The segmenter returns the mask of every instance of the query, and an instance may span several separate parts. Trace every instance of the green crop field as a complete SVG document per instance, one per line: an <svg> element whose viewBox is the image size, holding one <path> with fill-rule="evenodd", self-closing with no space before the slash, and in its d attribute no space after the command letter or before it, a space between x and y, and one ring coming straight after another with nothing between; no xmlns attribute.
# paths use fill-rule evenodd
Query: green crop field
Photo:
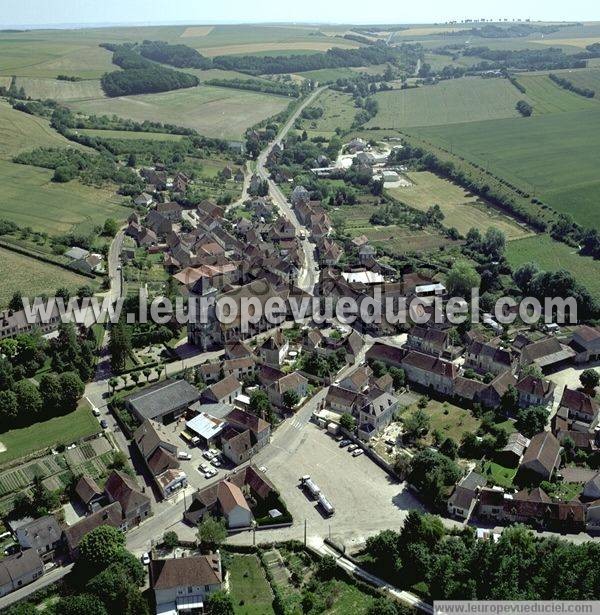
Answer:
<svg viewBox="0 0 600 615"><path fill-rule="evenodd" d="M69 107L87 114L112 114L137 121L145 120L172 123L195 129L203 135L222 138L239 139L248 127L285 109L289 103L289 99L285 97L228 88L201 86L182 90L173 91L157 94L150 94L116 98L102 98L68 103Z"/></svg>
<svg viewBox="0 0 600 615"><path fill-rule="evenodd" d="M141 132L135 131L105 130L101 129L77 129L78 134L109 139L141 140L162 141L178 141L183 139L183 135L172 134L168 133Z"/></svg>
<svg viewBox="0 0 600 615"><path fill-rule="evenodd" d="M51 99L59 101L65 101L92 98L98 98L104 96L99 80L87 80L76 82L44 78L18 77L16 81L17 87L23 87L27 96L34 99Z"/></svg>
<svg viewBox="0 0 600 615"><path fill-rule="evenodd" d="M526 96L522 96L532 104L535 115L540 114L575 111L598 108L598 102L568 91L554 83L547 75L537 75L517 75L517 81L526 88ZM568 77L570 80L570 73Z"/></svg>
<svg viewBox="0 0 600 615"><path fill-rule="evenodd" d="M51 236L74 230L81 232L91 232L94 226L102 224L109 216L122 221L128 214L128 209L121 205L121 197L115 196L113 188L101 189L85 186L74 180L66 184L51 182L52 172L47 170L0 160L0 177L2 181L2 197L0 201L0 216L13 221L20 226L29 226L35 231L48 232Z"/></svg>
<svg viewBox="0 0 600 615"><path fill-rule="evenodd" d="M58 288L65 287L72 292L85 285L94 285L94 281L87 277L76 274L63 268L46 263L0 247L0 307L6 306L13 295L17 291L24 296L33 298L44 293L51 294Z"/></svg>
<svg viewBox="0 0 600 615"><path fill-rule="evenodd" d="M458 186L429 172L412 172L405 175L413 182L411 186L388 189L387 192L400 201L416 209L426 211L434 204L439 205L445 216L442 224L447 227L454 227L464 236L470 228L477 228L484 232L491 227L495 227L504 232L508 241L528 235L528 231L500 212Z"/></svg>
<svg viewBox="0 0 600 615"><path fill-rule="evenodd" d="M489 119L517 117L518 113L515 108L516 102L524 96L508 81L503 79L463 78L450 81L443 81L435 85L411 89L382 92L375 95L379 105L379 112L365 127L373 127L399 129L405 127L425 126L468 122Z"/></svg>
<svg viewBox="0 0 600 615"><path fill-rule="evenodd" d="M578 281L584 285L596 298L600 299L600 262L588 257L580 256L575 249L563 243L556 242L547 235L537 235L535 236L510 242L507 247L507 258L510 264L515 267L527 262L536 262L541 269L551 271L564 269L572 273Z"/></svg>
<svg viewBox="0 0 600 615"><path fill-rule="evenodd" d="M77 410L69 414L44 421L24 428L8 431L0 435L0 440L5 450L0 453L0 464L4 464L15 459L25 456L36 451L55 446L61 443L66 444L91 435L100 431L98 420L94 417L88 404L82 401Z"/></svg>
<svg viewBox="0 0 600 615"><path fill-rule="evenodd" d="M509 119L420 128L408 131L451 150L457 155L486 166L489 170L523 188L557 210L572 215L576 221L585 226L600 228L600 210L597 197L600 186L598 171L600 163L600 109L590 109L585 111L554 113L527 118Z"/></svg>

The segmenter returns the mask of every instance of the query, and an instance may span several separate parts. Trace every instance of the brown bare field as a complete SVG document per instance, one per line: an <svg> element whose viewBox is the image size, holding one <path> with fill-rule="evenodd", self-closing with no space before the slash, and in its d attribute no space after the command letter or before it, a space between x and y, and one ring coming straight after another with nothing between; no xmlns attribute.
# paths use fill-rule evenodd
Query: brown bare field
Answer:
<svg viewBox="0 0 600 615"><path fill-rule="evenodd" d="M181 38L201 37L206 36L214 29L214 26L190 26L192 27L187 27L181 35Z"/></svg>

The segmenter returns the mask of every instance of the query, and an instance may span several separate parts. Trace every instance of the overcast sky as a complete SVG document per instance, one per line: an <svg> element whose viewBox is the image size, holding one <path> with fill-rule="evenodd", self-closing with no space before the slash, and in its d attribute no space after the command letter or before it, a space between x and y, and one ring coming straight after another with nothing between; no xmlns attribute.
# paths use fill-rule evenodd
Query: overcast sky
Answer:
<svg viewBox="0 0 600 615"><path fill-rule="evenodd" d="M0 25L100 24L121 23L183 23L302 22L357 23L427 23L468 18L512 18L550 20L600 20L600 2L596 0L573 0L569 2L554 0L498 0L493 2L482 0L432 0L428 2L411 2L399 0L379 0L375 2L362 2L358 0L221 0L217 2L205 0L0 0Z"/></svg>

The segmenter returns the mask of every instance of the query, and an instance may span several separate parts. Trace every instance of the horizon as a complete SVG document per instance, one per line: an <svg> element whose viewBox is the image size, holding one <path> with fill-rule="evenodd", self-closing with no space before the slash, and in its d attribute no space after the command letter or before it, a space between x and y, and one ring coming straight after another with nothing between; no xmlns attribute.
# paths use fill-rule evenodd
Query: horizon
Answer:
<svg viewBox="0 0 600 615"><path fill-rule="evenodd" d="M50 5L39 0L27 0L22 3L4 7L0 27L4 29L63 29L126 26L130 27L192 25L414 25L440 24L468 19L474 21L484 19L488 22L529 20L540 22L600 22L600 8L589 0L576 0L567 6L554 0L542 5L529 1L508 0L500 5L483 6L474 0L461 0L451 5L435 1L427 5L400 7L390 0L381 0L375 12L371 7L356 4L350 6L337 0L324 4L316 0L306 0L301 3L283 3L270 0L256 0L251 6L239 0L226 0L216 5L199 6L191 0L173 0L168 7L155 0L131 0L126 3L115 0L106 0L102 6L92 6L81 0L67 0Z"/></svg>

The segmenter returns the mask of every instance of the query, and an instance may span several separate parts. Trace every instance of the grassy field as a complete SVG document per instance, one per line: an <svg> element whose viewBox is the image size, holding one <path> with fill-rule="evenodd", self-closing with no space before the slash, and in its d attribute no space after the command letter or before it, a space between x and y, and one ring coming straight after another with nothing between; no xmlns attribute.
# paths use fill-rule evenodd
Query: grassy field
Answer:
<svg viewBox="0 0 600 615"><path fill-rule="evenodd" d="M319 135L329 138L335 134L335 129L339 127L345 130L350 128L356 114L357 110L350 95L344 93L331 90L325 90L318 98L312 106L323 108L323 116L316 120L303 120L303 125L312 136Z"/></svg>
<svg viewBox="0 0 600 615"><path fill-rule="evenodd" d="M470 228L477 228L484 232L490 227L495 227L504 232L508 240L524 237L530 233L500 212L483 202L477 197L467 192L462 188L429 172L412 172L405 175L414 183L408 187L391 188L387 191L390 195L413 208L426 212L434 204L439 205L445 216L442 224L447 227L454 227L465 236Z"/></svg>
<svg viewBox="0 0 600 615"><path fill-rule="evenodd" d="M379 105L379 112L365 127L374 127L398 129L405 127L426 126L467 122L475 122L479 120L516 117L518 113L515 108L516 102L523 97L520 92L505 79L464 78L448 81L444 81L432 86L423 86L419 88L381 92L375 95Z"/></svg>
<svg viewBox="0 0 600 615"><path fill-rule="evenodd" d="M184 138L182 135L162 133L127 131L113 130L91 129L78 129L77 132L84 135L109 139L141 140L162 141L178 141Z"/></svg>
<svg viewBox="0 0 600 615"><path fill-rule="evenodd" d="M103 98L67 103L74 109L89 114L113 114L138 121L175 122L180 125L198 130L202 134L213 137L239 139L248 127L285 109L289 102L288 98L256 92L206 86L169 92L116 98Z"/></svg>
<svg viewBox="0 0 600 615"><path fill-rule="evenodd" d="M104 96L99 80L88 80L75 82L44 78L19 77L16 81L17 87L23 87L27 96L34 99L51 99L59 101L66 101L82 99L97 98Z"/></svg>
<svg viewBox="0 0 600 615"><path fill-rule="evenodd" d="M479 429L481 423L479 419L475 418L470 411L447 402L442 403L436 400L430 400L424 411L429 417L430 421L430 426L429 433L437 430L442 433L443 438L449 437L459 444L462 437L465 432L474 433ZM416 406L410 408L403 414L406 416L416 410Z"/></svg>
<svg viewBox="0 0 600 615"><path fill-rule="evenodd" d="M62 268L20 254L0 247L0 307L5 307L16 290L24 296L32 298L44 293L51 294L58 288L65 287L72 291L80 287L94 282L93 280Z"/></svg>
<svg viewBox="0 0 600 615"><path fill-rule="evenodd" d="M61 234L75 229L81 232L90 232L94 226L102 224L109 216L122 221L130 211L120 204L121 197L116 196L111 188L99 189L86 186L76 181L65 183L55 183L51 181L52 172L44 169L0 160L0 178L2 178L2 199L0 199L0 216L13 221L20 226L29 226L35 231L47 232L51 235Z"/></svg>
<svg viewBox="0 0 600 615"><path fill-rule="evenodd" d="M51 447L61 443L69 443L100 431L98 420L94 417L87 402L82 402L77 410L69 414L40 422L28 427L13 430L0 434L0 442L6 447L6 451L0 453L0 465L30 454L36 451Z"/></svg>
<svg viewBox="0 0 600 615"><path fill-rule="evenodd" d="M517 75L517 81L526 88L526 98L533 106L535 115L540 114L575 111L581 110L598 108L598 102L592 99L589 99L568 91L555 84L547 75Z"/></svg>
<svg viewBox="0 0 600 615"><path fill-rule="evenodd" d="M556 210L571 214L575 220L585 226L600 228L600 209L597 205L597 198L600 182L597 171L600 164L600 109L590 109L585 111L554 113L527 118L509 119L420 128L410 132L438 144L471 161L486 165L491 172L505 178L541 199Z"/></svg>
<svg viewBox="0 0 600 615"><path fill-rule="evenodd" d="M234 554L229 568L230 576L230 593L236 615L270 615L274 613L271 605L273 598L272 594L259 560L255 555L240 555Z"/></svg>
<svg viewBox="0 0 600 615"><path fill-rule="evenodd" d="M496 485L509 489L514 487L513 482L517 469L503 466L493 461L486 461L482 467L482 474L491 482Z"/></svg>
<svg viewBox="0 0 600 615"><path fill-rule="evenodd" d="M52 129L47 120L14 110L6 102L0 102L0 158L11 158L20 152L29 150L35 147L73 147L74 144Z"/></svg>
<svg viewBox="0 0 600 615"><path fill-rule="evenodd" d="M588 257L579 256L575 249L552 239L547 235L538 235L536 236L510 242L507 248L507 259L512 266L516 267L526 262L536 262L541 269L552 271L560 269L565 269L573 274L577 280L585 286L596 298L600 298L600 262Z"/></svg>

